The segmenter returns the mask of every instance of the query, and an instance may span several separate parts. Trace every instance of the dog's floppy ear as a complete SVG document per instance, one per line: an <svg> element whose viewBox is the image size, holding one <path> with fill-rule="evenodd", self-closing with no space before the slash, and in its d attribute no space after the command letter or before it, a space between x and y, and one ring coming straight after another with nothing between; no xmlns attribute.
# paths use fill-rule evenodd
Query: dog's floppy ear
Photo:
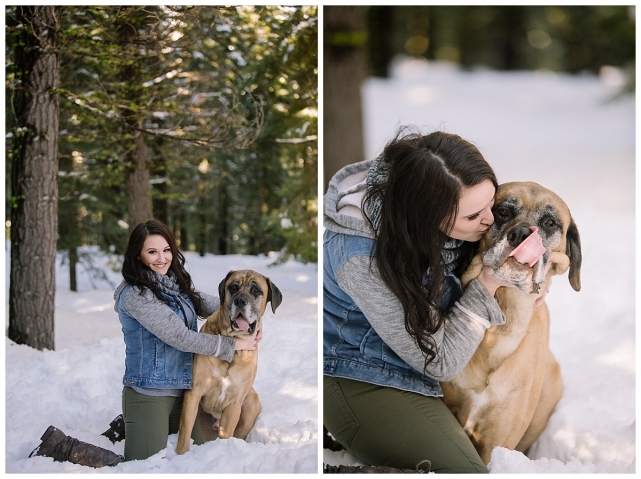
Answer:
<svg viewBox="0 0 641 479"><path fill-rule="evenodd" d="M226 276L219 285L218 289L219 293L219 298L221 306L222 304L224 299L226 287L226 283L229 278L234 272L233 270L230 270Z"/></svg>
<svg viewBox="0 0 641 479"><path fill-rule="evenodd" d="M569 281L575 291L580 291L581 287L580 274L582 259L580 239L579 232L574 220L572 220L566 235L566 255L570 258Z"/></svg>
<svg viewBox="0 0 641 479"><path fill-rule="evenodd" d="M281 304L282 300L282 294L278 287L272 282L269 278L265 277L268 287L268 292L267 301L271 303L271 309L274 314L277 308Z"/></svg>

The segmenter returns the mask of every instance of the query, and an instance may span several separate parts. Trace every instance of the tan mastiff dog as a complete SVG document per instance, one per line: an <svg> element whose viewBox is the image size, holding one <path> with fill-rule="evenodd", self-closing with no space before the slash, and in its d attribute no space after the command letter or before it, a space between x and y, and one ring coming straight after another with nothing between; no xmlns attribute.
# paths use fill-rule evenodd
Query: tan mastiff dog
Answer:
<svg viewBox="0 0 641 479"><path fill-rule="evenodd" d="M506 325L489 327L477 350L459 376L452 381L441 383L445 401L469 436L485 464L489 463L492 450L498 446L525 452L542 432L555 406L562 396L563 386L559 366L549 349L549 310L543 299L553 275L561 275L569 268L569 281L574 290L580 291L581 250L579 232L564 201L554 193L533 182L501 184L497 192L493 209L495 222L481 242L479 252L462 278L463 287L479 274L484 264L492 267L498 277L515 284L515 288L500 287L495 295L506 318ZM519 263L511 253L531 234L535 231L537 227L545 252L533 266Z"/></svg>
<svg viewBox="0 0 641 479"><path fill-rule="evenodd" d="M251 350L235 351L232 361L227 362L216 357L194 354L192 389L185 392L180 422L176 453L183 454L189 450L191 434L197 415L201 421L205 441L220 438L226 439L233 436L244 440L253 427L261 409L259 398L253 387L257 369L258 348ZM272 313L281 304L282 295L279 289L266 277L254 271L248 270L230 271L219 286L220 306L207 320L201 329L201 333L239 337L252 335L256 330L266 309L267 303L271 302Z"/></svg>

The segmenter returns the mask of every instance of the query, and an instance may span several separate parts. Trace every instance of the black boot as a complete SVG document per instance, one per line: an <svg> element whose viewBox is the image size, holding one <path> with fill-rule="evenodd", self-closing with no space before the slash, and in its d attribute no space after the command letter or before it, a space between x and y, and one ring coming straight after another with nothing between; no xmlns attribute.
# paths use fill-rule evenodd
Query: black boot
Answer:
<svg viewBox="0 0 641 479"><path fill-rule="evenodd" d="M100 434L106 437L114 444L125 439L125 426L124 419L122 413L110 423L110 429Z"/></svg>
<svg viewBox="0 0 641 479"><path fill-rule="evenodd" d="M59 462L68 461L77 464L96 468L106 466L114 466L124 461L124 457L113 452L78 440L74 438L66 436L63 432L53 426L50 426L41 437L42 442L28 457L40 456L50 457Z"/></svg>

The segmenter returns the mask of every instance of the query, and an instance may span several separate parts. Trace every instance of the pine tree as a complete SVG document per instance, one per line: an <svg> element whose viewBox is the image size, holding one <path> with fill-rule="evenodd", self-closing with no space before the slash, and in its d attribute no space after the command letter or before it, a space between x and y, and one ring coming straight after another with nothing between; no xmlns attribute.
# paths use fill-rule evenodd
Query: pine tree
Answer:
<svg viewBox="0 0 641 479"><path fill-rule="evenodd" d="M14 94L10 100L15 117L13 121L11 161L12 165L11 192L11 263L9 297L9 339L39 349L54 349L55 269L57 226L58 118L59 55L58 48L59 6L17 6L15 12L15 21L11 27L11 40L14 50L9 74Z"/></svg>

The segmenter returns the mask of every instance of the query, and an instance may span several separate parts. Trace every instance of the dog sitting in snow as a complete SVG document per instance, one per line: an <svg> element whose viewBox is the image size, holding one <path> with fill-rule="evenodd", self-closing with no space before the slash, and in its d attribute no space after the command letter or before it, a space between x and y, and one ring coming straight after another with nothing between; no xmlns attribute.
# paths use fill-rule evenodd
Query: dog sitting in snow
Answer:
<svg viewBox="0 0 641 479"><path fill-rule="evenodd" d="M544 429L555 406L561 398L563 389L560 368L549 349L549 311L544 301L552 276L562 274L569 268L569 281L574 290L580 291L581 250L579 232L564 201L554 193L535 183L505 183L498 188L493 209L495 221L481 242L479 252L462 278L463 287L479 274L484 264L492 267L497 276L518 286L497 289L496 298L506 318L505 325L489 327L483 340L465 368L453 381L441 383L445 402L469 436L485 464L489 463L492 450L498 446L525 452ZM525 242L532 243L535 238L538 242L528 254Z"/></svg>
<svg viewBox="0 0 641 479"><path fill-rule="evenodd" d="M235 351L233 358L229 363L216 357L194 354L192 389L186 391L184 397L176 449L177 455L189 451L191 434L195 420L199 418L203 427L203 434L205 441L221 438L235 437L245 439L253 427L261 409L259 398L253 386L257 370L258 348L254 350L245 350ZM252 270L229 271L225 279L219 284L220 307L209 317L201 329L201 333L239 337L252 335L257 329L269 301L273 313L282 301L282 293L268 278Z"/></svg>

